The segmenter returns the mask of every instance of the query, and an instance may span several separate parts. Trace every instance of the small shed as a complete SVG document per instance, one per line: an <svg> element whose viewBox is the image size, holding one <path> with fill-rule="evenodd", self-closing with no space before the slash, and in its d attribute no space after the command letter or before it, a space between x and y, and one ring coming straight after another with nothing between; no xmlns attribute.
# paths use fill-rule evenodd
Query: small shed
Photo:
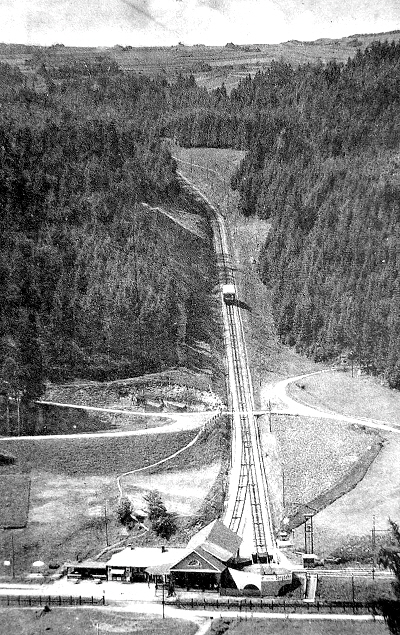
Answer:
<svg viewBox="0 0 400 635"><path fill-rule="evenodd" d="M80 562L69 562L64 565L67 570L67 579L77 580L82 579L94 579L107 580L107 566L106 562L94 561L87 560Z"/></svg>

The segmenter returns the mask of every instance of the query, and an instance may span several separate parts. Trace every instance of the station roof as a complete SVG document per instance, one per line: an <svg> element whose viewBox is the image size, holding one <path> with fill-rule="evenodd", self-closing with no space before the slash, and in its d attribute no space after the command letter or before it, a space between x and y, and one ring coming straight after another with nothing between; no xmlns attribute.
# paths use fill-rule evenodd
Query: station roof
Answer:
<svg viewBox="0 0 400 635"><path fill-rule="evenodd" d="M64 566L68 568L81 569L102 569L106 570L107 563L102 561L97 561L85 560L87 561L77 562L66 562Z"/></svg>
<svg viewBox="0 0 400 635"><path fill-rule="evenodd" d="M161 548L145 548L137 547L133 548L129 547L119 552L114 554L107 563L108 567L116 568L121 567L128 567L145 568L156 565L173 564L181 559L188 550L181 548L172 548L162 551Z"/></svg>
<svg viewBox="0 0 400 635"><path fill-rule="evenodd" d="M188 544L188 550L193 549L199 546L222 562L226 562L236 555L242 541L242 538L227 527L218 519L211 522L192 537Z"/></svg>

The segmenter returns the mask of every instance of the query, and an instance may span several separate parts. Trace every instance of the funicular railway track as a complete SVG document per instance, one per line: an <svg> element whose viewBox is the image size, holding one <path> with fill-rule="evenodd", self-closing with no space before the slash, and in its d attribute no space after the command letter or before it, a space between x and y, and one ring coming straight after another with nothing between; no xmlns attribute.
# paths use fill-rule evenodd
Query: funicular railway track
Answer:
<svg viewBox="0 0 400 635"><path fill-rule="evenodd" d="M231 351L232 370L230 380L235 422L240 440L236 439L240 446L240 462L238 478L235 488L233 508L231 513L228 506L226 520L232 530L240 534L246 511L246 498L249 498L254 541L254 551L260 559L275 559L274 537L271 513L268 497L268 490L259 433L256 420L254 416L254 402L251 378L248 363L242 322L239 308L236 303L224 305L228 330L228 345ZM219 276L224 278L222 283L236 286L234 273L228 248L225 226L222 218L215 210L219 250L219 256L224 264Z"/></svg>
<svg viewBox="0 0 400 635"><path fill-rule="evenodd" d="M267 483L259 432L254 414L254 400L240 309L236 302L223 303L223 311L229 375L229 387L231 395L233 416L232 421L232 460L227 504L225 514L225 523L234 531L242 535L246 522L252 525L252 543L250 556L255 554L260 562L277 561L277 555ZM198 190L182 177L184 185L195 191L202 204L206 204L213 225L214 243L217 259L219 282L221 288L227 284L236 286L234 271L227 233L223 217Z"/></svg>

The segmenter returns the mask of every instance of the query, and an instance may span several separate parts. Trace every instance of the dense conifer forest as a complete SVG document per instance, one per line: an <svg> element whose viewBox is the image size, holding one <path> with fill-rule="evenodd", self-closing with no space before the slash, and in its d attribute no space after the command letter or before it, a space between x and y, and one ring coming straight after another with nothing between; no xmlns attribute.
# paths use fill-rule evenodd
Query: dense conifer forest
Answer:
<svg viewBox="0 0 400 635"><path fill-rule="evenodd" d="M153 372L185 362L179 350L180 340L195 327L195 322L187 328L185 313L195 311L191 285L204 281L203 271L212 259L211 241L202 241L175 227L173 222L157 213L151 206L178 200L179 192L175 176L175 162L157 135L157 123L165 93L163 82L139 76L121 75L120 70L100 60L83 77L81 64L57 72L43 67L30 78L4 64L0 68L0 191L2 248L0 255L0 385L1 393L22 409L43 393L45 380L62 381L80 378L105 380ZM198 295L197 302L210 290L211 280Z"/></svg>
<svg viewBox="0 0 400 635"><path fill-rule="evenodd" d="M249 151L231 184L240 192L242 213L271 220L271 230L259 262L261 278L272 290L275 318L281 340L317 360L330 360L342 353L372 373L384 375L392 387L400 387L400 44L375 42L344 64L308 64L295 68L280 62L273 63L268 71L243 80L228 96L222 87L205 99L204 91L198 91L198 107L172 116L167 125L183 144L241 148Z"/></svg>
<svg viewBox="0 0 400 635"><path fill-rule="evenodd" d="M180 198L175 162L162 139L170 136L187 146L230 147L249 151L231 183L239 191L241 213L271 220L271 232L259 258L261 279L272 289L274 311L280 340L319 360L330 360L344 353L372 372L384 375L392 387L400 388L400 178L400 44L374 43L346 63L310 64L296 67L275 61L268 70L242 80L228 95L224 86L210 92L197 86L192 76L179 75L175 82L124 72L106 58L54 68L41 64L29 76L3 63L0 68L0 189L2 250L0 256L0 365L2 393L27 402L43 393L44 380L60 381L80 377L103 379L147 372L180 362L176 349L183 312L192 313L190 292L181 296L171 267L173 243L160 232L158 220L144 212L143 202L156 205Z"/></svg>

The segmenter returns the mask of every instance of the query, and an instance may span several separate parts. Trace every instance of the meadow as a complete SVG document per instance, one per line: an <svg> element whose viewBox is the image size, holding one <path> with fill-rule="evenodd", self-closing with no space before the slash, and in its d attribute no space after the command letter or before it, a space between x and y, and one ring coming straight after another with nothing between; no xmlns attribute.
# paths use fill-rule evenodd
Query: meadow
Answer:
<svg viewBox="0 0 400 635"><path fill-rule="evenodd" d="M52 608L50 612L38 617L39 609L28 609L10 608L0 609L0 619L2 632L11 635L40 635L46 631L60 635L81 635L88 633L98 633L102 635L113 635L117 633L140 633L144 635L194 635L197 629L197 625L187 621L168 618L163 619L152 616L137 614L126 614L107 609L90 609L85 608Z"/></svg>
<svg viewBox="0 0 400 635"><path fill-rule="evenodd" d="M29 502L31 481L29 473L12 473L1 475L0 502L0 527L7 529L26 527L29 509Z"/></svg>
<svg viewBox="0 0 400 635"><path fill-rule="evenodd" d="M383 622L357 622L340 620L340 621L329 620L325 621L319 620L291 620L287 619L265 620L250 619L232 620L228 629L225 630L226 635L246 635L251 630L252 635L364 635L379 635L388 634L389 631Z"/></svg>

